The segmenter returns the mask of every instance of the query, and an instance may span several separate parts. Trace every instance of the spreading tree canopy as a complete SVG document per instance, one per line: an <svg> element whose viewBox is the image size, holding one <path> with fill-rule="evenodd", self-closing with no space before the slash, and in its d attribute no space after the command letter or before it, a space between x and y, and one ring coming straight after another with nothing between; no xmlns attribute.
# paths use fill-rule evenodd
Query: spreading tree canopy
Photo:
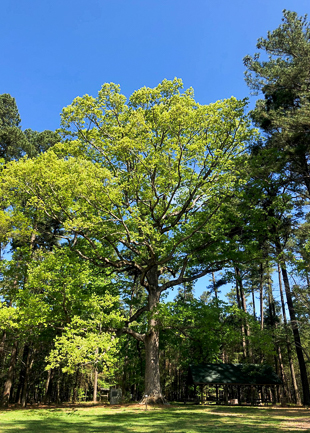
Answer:
<svg viewBox="0 0 310 433"><path fill-rule="evenodd" d="M231 98L205 106L195 102L192 88L181 93L182 83L180 79L172 81L165 80L155 88L142 88L134 92L127 103L117 84L104 84L96 98L88 95L76 98L62 113L62 127L63 141L34 159L25 159L8 164L3 171L1 183L4 196L16 217L22 211L31 233L38 231L33 222L42 214L58 222L62 229L60 247L64 242L82 260L90 261L97 269L107 269L111 272L125 275L139 283L147 295L142 306L133 310L126 324L118 329L112 326L105 330L127 333L145 344L146 356L145 393L156 401L162 400L159 372L159 337L158 308L161 294L174 286L191 282L222 267L231 257L231 242L238 219L234 204L244 180L241 175L246 163L245 146L255 135L244 113L245 102ZM143 313L147 318L148 325L145 332L137 332L136 321Z"/></svg>

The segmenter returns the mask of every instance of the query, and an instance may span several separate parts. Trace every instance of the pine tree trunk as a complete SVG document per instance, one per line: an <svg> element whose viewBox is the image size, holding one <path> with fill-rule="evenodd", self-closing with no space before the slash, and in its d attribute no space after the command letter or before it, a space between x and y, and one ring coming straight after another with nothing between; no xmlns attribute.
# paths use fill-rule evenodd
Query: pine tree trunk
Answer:
<svg viewBox="0 0 310 433"><path fill-rule="evenodd" d="M248 337L250 336L250 330L249 325L247 320L245 318L243 328L244 335L243 342L243 347L245 351L246 355L246 357L250 357L252 356L251 349L249 345ZM247 312L245 295L241 276L240 271L238 267L235 268L236 275L236 279L239 285L240 291L240 296L241 304L242 308L245 313Z"/></svg>
<svg viewBox="0 0 310 433"><path fill-rule="evenodd" d="M241 304L239 291L239 287L237 279L236 280L236 289L237 305L240 310L242 308Z"/></svg>
<svg viewBox="0 0 310 433"><path fill-rule="evenodd" d="M275 361L276 370L281 379L283 383L283 387L284 395L287 396L287 391L286 382L283 363L281 348L277 342L275 336L274 332L272 330L272 335L277 354ZM271 276L268 270L268 293L269 305L270 319L272 328L277 329L276 312L275 307L275 303L272 288L272 283Z"/></svg>
<svg viewBox="0 0 310 433"><path fill-rule="evenodd" d="M270 322L272 333L272 338L276 351L277 353L278 351L278 346L275 339L275 315L274 300L272 291L272 287L270 274L268 269L267 277L268 279L268 304L269 310ZM275 370L278 375L279 375L280 371L280 367L278 363L279 359L275 353L274 357L275 365Z"/></svg>
<svg viewBox="0 0 310 433"><path fill-rule="evenodd" d="M264 327L264 317L263 300L263 266L261 262L260 267L260 327L262 331Z"/></svg>
<svg viewBox="0 0 310 433"><path fill-rule="evenodd" d="M300 166L303 179L309 195L310 195L310 174L309 169L308 158L305 153L302 153L298 158Z"/></svg>
<svg viewBox="0 0 310 433"><path fill-rule="evenodd" d="M281 300L282 312L285 330L286 339L287 351L290 368L293 390L294 394L293 399L296 404L301 404L301 400L297 384L294 366L292 357L291 344L288 333L286 316L285 305L282 286L281 271L279 263L278 264L278 271L279 285Z"/></svg>
<svg viewBox="0 0 310 433"><path fill-rule="evenodd" d="M295 346L299 365L301 380L303 391L303 405L310 405L310 397L309 384L308 380L306 367L302 349L299 331L297 324L295 310L292 299L286 266L284 261L282 260L280 265L287 299L287 303L289 311L291 324L292 329L294 338ZM277 253L279 257L281 253L281 249L279 243L277 246Z"/></svg>
<svg viewBox="0 0 310 433"><path fill-rule="evenodd" d="M255 292L253 287L252 289L252 295L253 311L253 316L256 321L256 315L255 300Z"/></svg>
<svg viewBox="0 0 310 433"><path fill-rule="evenodd" d="M214 293L216 301L216 306L218 306L218 290L216 286L215 276L214 272L212 272L212 276L213 286Z"/></svg>

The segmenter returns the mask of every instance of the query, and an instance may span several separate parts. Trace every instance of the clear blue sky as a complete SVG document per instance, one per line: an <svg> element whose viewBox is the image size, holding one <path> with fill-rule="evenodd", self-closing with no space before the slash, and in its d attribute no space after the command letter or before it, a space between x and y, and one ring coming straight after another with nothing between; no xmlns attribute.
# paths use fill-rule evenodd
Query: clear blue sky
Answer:
<svg viewBox="0 0 310 433"><path fill-rule="evenodd" d="M256 40L280 24L283 9L295 10L301 15L310 11L310 0L117 0L1 0L1 48L0 93L9 93L16 98L22 120L22 129L31 128L36 130L53 129L59 127L59 114L63 107L71 103L74 97L87 93L95 95L103 83L111 81L120 84L124 95L129 96L135 89L145 86L155 86L163 79L182 78L186 87L193 86L196 98L201 103L207 103L233 95L241 99L249 94L243 79L244 68L242 60L245 55L254 53Z"/></svg>
<svg viewBox="0 0 310 433"><path fill-rule="evenodd" d="M310 0L121 0L1 0L1 44L0 93L9 93L16 98L22 120L22 129L31 128L36 130L55 129L59 126L59 114L64 106L70 104L75 97L87 93L95 96L104 82L114 82L120 84L124 94L128 96L135 90L143 86L154 86L164 79L182 78L185 86L194 88L197 101L204 104L232 96L243 98L250 95L243 78L244 67L242 60L245 55L254 53L257 39L280 25L283 9L295 10L300 16L310 11ZM206 277L197 286L197 296L208 282Z"/></svg>

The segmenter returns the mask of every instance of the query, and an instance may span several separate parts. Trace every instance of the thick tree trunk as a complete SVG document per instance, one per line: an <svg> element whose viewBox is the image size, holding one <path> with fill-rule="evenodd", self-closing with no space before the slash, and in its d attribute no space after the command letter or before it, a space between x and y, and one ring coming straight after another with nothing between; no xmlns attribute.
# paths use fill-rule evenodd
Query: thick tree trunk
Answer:
<svg viewBox="0 0 310 433"><path fill-rule="evenodd" d="M11 390L13 381L14 371L17 358L18 350L18 344L17 340L15 340L13 346L11 354L10 364L8 372L7 379L4 386L4 390L2 398L1 405L5 407L8 407Z"/></svg>
<svg viewBox="0 0 310 433"><path fill-rule="evenodd" d="M153 329L146 337L145 340L146 363L145 374L145 394L151 399L162 399L162 394L160 382L159 361L159 332Z"/></svg>
<svg viewBox="0 0 310 433"><path fill-rule="evenodd" d="M281 264L282 277L284 284L287 300L287 304L288 306L295 345L298 360L303 391L303 405L310 405L310 397L309 384L307 374L306 366L303 354L302 348L299 331L297 324L296 316L292 298L290 288L286 266L285 262L282 259ZM277 246L277 253L279 257L281 253L281 249L279 243Z"/></svg>
<svg viewBox="0 0 310 433"><path fill-rule="evenodd" d="M148 297L148 305L150 313L148 331L145 336L144 340L146 357L145 378L145 386L144 401L151 403L165 403L162 393L160 381L159 356L159 333L158 324L156 318L156 307L158 306L160 297L160 291L158 285L158 271L155 265L148 273L147 277L149 286L148 289L149 296Z"/></svg>

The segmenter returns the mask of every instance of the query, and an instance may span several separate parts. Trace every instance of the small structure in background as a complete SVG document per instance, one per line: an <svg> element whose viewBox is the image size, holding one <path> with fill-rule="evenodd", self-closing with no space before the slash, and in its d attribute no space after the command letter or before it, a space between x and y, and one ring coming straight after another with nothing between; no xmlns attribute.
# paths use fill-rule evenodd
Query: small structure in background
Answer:
<svg viewBox="0 0 310 433"><path fill-rule="evenodd" d="M110 392L110 403L111 405L118 404L121 402L122 396L122 390L120 389L111 389Z"/></svg>
<svg viewBox="0 0 310 433"><path fill-rule="evenodd" d="M110 390L109 388L100 387L99 390L99 400L100 402L104 401L108 402L109 398L109 394Z"/></svg>
<svg viewBox="0 0 310 433"><path fill-rule="evenodd" d="M188 400L198 401L197 394L197 387L200 388L200 403L213 402L217 404L247 404L256 405L276 402L276 390L279 394L278 386L283 384L280 379L269 365L261 364L201 364L199 365L190 365L188 375L188 386L194 385L194 396L188 390L187 394ZM210 393L205 389L207 385L215 388L215 396Z"/></svg>

